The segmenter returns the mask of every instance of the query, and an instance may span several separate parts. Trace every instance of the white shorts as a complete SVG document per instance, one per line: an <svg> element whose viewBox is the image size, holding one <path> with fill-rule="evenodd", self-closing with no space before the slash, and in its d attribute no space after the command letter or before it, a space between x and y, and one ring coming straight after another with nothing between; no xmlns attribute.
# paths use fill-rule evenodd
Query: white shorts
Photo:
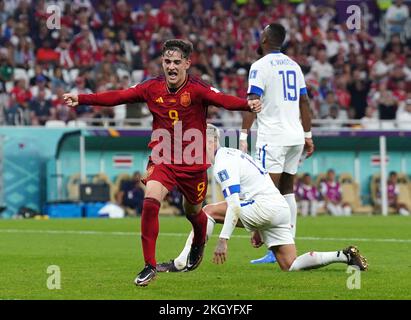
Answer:
<svg viewBox="0 0 411 320"><path fill-rule="evenodd" d="M270 173L280 173L285 172L289 174L294 175L297 173L297 169L301 158L304 147L304 145L286 146L271 146L266 144L261 147L257 147L256 154L256 158L266 170Z"/></svg>
<svg viewBox="0 0 411 320"><path fill-rule="evenodd" d="M294 244L294 240L291 232L290 219L290 210L285 200L279 204L276 200L264 201L258 201L250 200L252 201L243 202L241 209L240 218L245 228L249 231L258 231L260 234L265 244L268 248L275 246L290 244Z"/></svg>

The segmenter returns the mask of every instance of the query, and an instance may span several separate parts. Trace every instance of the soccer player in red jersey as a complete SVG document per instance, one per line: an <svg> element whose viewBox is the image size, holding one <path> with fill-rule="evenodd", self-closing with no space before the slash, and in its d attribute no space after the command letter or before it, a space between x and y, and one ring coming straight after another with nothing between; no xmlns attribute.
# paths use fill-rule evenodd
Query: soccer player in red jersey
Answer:
<svg viewBox="0 0 411 320"><path fill-rule="evenodd" d="M147 168L145 182L147 187L143 207L141 222L141 236L145 266L134 281L136 285L145 286L156 277L155 247L159 231L158 216L161 202L174 186L178 186L184 197L184 207L187 218L193 226L194 236L187 263L188 270L195 270L202 260L206 237L207 216L202 210L202 204L207 192L207 168L205 140L207 107L212 105L230 110L235 110L259 112L261 108L260 100L247 100L221 93L216 89L187 73L190 66L190 55L192 51L192 44L182 40L175 39L164 42L162 54L162 64L164 75L146 81L124 90L109 91L95 94L65 94L64 98L68 106L75 107L82 104L105 106L112 106L134 102L146 102L153 116L153 132L149 147L152 151Z"/></svg>

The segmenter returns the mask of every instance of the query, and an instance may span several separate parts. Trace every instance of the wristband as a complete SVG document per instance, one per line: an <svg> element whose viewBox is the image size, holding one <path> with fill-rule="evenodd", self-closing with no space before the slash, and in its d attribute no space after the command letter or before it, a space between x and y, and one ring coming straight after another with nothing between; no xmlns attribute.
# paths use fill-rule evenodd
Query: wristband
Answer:
<svg viewBox="0 0 411 320"><path fill-rule="evenodd" d="M304 138L309 139L313 138L312 137L312 132L310 131L308 132L304 132Z"/></svg>
<svg viewBox="0 0 411 320"><path fill-rule="evenodd" d="M239 140L245 141L246 139L247 141L248 134L244 132L240 132Z"/></svg>

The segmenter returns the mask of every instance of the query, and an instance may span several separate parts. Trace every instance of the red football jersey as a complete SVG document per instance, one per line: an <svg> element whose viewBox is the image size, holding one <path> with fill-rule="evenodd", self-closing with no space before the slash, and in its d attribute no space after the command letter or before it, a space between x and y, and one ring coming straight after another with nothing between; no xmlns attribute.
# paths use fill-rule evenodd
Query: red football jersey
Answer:
<svg viewBox="0 0 411 320"><path fill-rule="evenodd" d="M151 79L130 88L93 94L79 94L79 104L107 106L113 106L126 103L141 102L146 102L153 116L153 130L152 139L149 146L152 150L152 159L154 163L159 160L181 170L195 171L207 169L205 142L207 106L212 105L232 110L250 111L247 100L224 94L197 78L189 75L183 85L176 92L171 92L168 87L164 76ZM195 133L200 133L202 137L195 141L201 143L201 148L193 143L197 137ZM160 149L160 144L165 147ZM196 151L201 149L201 154ZM164 137L168 135L171 139Z"/></svg>

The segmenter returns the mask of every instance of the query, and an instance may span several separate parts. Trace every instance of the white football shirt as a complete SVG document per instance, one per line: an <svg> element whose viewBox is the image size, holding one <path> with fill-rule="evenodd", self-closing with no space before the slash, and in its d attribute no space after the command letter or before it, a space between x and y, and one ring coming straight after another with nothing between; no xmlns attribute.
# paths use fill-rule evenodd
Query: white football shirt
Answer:
<svg viewBox="0 0 411 320"><path fill-rule="evenodd" d="M302 125L300 121L300 109L299 107L300 95L307 94L306 86L303 74L299 65L289 57L279 52L273 52L261 58L252 64L249 75L249 81L248 94L256 94L261 97L262 105L262 111L257 114L257 147L261 147L266 144L277 146L291 146L304 144L304 133Z"/></svg>
<svg viewBox="0 0 411 320"><path fill-rule="evenodd" d="M273 183L267 171L250 156L237 149L221 147L217 151L213 168L213 173L216 180L220 185L225 198L234 193L239 193L242 200L241 206L249 204L253 201L265 200L274 201L285 202L285 200Z"/></svg>

